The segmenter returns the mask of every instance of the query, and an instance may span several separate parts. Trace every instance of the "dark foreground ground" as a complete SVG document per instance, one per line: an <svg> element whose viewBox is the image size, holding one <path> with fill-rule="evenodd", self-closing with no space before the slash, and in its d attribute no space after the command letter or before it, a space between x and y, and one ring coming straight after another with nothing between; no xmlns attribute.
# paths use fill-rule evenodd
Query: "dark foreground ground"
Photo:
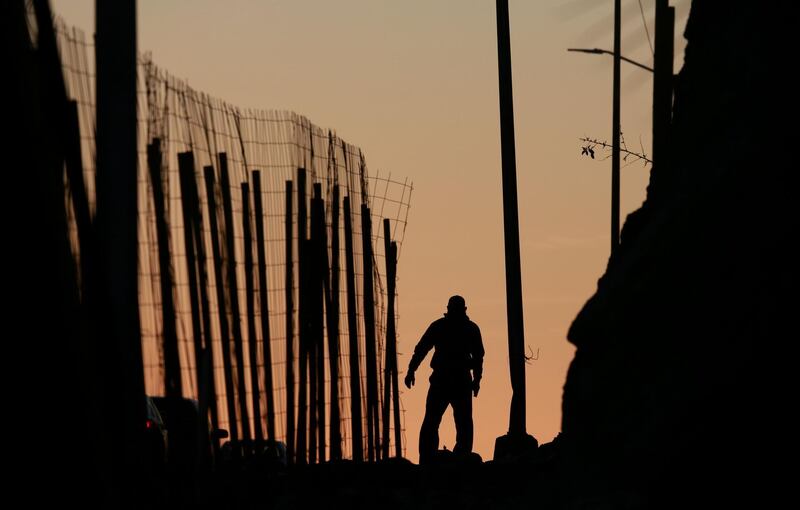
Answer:
<svg viewBox="0 0 800 510"><path fill-rule="evenodd" d="M165 496L153 499L154 506L174 508L232 508L289 509L308 508L331 509L428 509L539 508L543 509L560 508L557 458L553 451L541 448L534 455L502 462L481 462L478 458L455 459L447 455L437 463L430 465L416 465L405 459L393 458L372 464L347 461L277 469L260 466L231 468L215 473L193 489L189 488L179 497L176 483L172 483Z"/></svg>
<svg viewBox="0 0 800 510"><path fill-rule="evenodd" d="M528 464L523 466L518 463L457 463L428 466L419 466L402 459L391 459L374 465L345 463L295 467L280 473L248 472L230 473L219 477L213 500L213 506L219 508L267 508L286 509L305 508L358 509L365 508L408 509L430 509L457 508L462 509L497 508L559 508L554 463Z"/></svg>

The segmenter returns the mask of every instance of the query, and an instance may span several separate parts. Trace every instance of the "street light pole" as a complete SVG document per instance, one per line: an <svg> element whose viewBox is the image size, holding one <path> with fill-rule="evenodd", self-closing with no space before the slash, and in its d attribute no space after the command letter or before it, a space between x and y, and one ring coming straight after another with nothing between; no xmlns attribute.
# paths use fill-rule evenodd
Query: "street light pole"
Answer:
<svg viewBox="0 0 800 510"><path fill-rule="evenodd" d="M620 94L621 35L621 18L620 14L621 6L621 0L614 0L614 45L613 88L612 139L611 220L611 254L614 254L619 245L620 221Z"/></svg>
<svg viewBox="0 0 800 510"><path fill-rule="evenodd" d="M499 87L502 174L504 223L506 286L509 360L512 390L509 429L509 435L524 435L526 431L526 422L524 339L518 211L515 154L514 124L508 0L496 0L497 20Z"/></svg>
<svg viewBox="0 0 800 510"><path fill-rule="evenodd" d="M508 0L496 0L498 63L502 168L505 256L509 363L512 392L508 434L497 439L493 458L498 459L537 449L538 443L526 430L526 399L524 339L519 230L516 173L513 104Z"/></svg>
<svg viewBox="0 0 800 510"><path fill-rule="evenodd" d="M665 160L664 154L669 153L669 128L671 121L673 86L674 29L674 7L670 7L668 0L656 0L656 22L653 93L652 118L653 125L652 156L654 164L658 163L660 168Z"/></svg>

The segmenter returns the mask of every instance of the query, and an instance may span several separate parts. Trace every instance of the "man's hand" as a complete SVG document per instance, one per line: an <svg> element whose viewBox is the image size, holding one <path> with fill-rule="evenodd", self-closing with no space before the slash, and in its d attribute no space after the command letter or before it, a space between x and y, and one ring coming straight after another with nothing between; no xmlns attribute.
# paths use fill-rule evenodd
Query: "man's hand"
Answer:
<svg viewBox="0 0 800 510"><path fill-rule="evenodd" d="M415 379L414 372L410 370L409 370L407 374L404 379L404 384L405 382L406 387L410 389L415 383Z"/></svg>
<svg viewBox="0 0 800 510"><path fill-rule="evenodd" d="M481 380L477 379L472 381L472 390L475 397L477 397L478 394L480 389L480 381Z"/></svg>

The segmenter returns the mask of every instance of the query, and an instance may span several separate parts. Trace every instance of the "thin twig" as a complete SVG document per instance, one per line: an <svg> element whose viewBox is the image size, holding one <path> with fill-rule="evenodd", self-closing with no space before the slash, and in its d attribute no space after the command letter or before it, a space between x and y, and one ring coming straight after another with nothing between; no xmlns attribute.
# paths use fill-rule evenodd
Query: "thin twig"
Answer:
<svg viewBox="0 0 800 510"><path fill-rule="evenodd" d="M600 147L608 151L614 147L608 142L586 137L583 138L578 139L585 144L581 148L581 154L589 156L593 159L595 159L595 148ZM648 163L652 165L652 161L644 152L643 147L641 153L635 152L628 149L625 145L624 138L621 138L621 143L620 152L625 154L624 159L625 161L629 157L633 157L637 160L643 160L645 167Z"/></svg>
<svg viewBox="0 0 800 510"><path fill-rule="evenodd" d="M537 361L539 358L540 349L537 347L536 353L534 354L532 349L529 344L527 347L530 354L526 355L524 355L525 361L526 364L530 364L533 361Z"/></svg>

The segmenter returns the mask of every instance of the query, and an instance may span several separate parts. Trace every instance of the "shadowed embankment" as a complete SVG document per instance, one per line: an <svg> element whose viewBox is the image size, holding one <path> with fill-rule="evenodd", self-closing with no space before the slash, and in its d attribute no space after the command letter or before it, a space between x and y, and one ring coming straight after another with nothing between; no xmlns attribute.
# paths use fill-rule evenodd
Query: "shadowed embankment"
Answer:
<svg viewBox="0 0 800 510"><path fill-rule="evenodd" d="M578 348L565 385L563 408L565 506L571 508L718 507L744 503L759 507L780 500L787 484L783 456L793 456L794 387L798 277L798 181L795 158L783 148L791 147L796 113L797 79L786 74L789 63L796 61L788 3L721 2L694 2L685 34L688 41L684 65L676 80L668 161L656 161L644 205L626 219L619 251L612 257L595 293L574 321L568 337Z"/></svg>
<svg viewBox="0 0 800 510"><path fill-rule="evenodd" d="M416 465L404 459L389 459L373 465L347 462L295 467L283 472L268 474L259 471L230 473L229 478L222 472L218 479L217 492L209 501L209 508L230 507L238 508L254 506L279 509L302 508L363 509L374 508L419 510L441 508L477 509L490 508L526 508L559 509L555 450L543 446L539 452L526 458L508 462L481 462L476 459L458 461L446 458L434 465Z"/></svg>

